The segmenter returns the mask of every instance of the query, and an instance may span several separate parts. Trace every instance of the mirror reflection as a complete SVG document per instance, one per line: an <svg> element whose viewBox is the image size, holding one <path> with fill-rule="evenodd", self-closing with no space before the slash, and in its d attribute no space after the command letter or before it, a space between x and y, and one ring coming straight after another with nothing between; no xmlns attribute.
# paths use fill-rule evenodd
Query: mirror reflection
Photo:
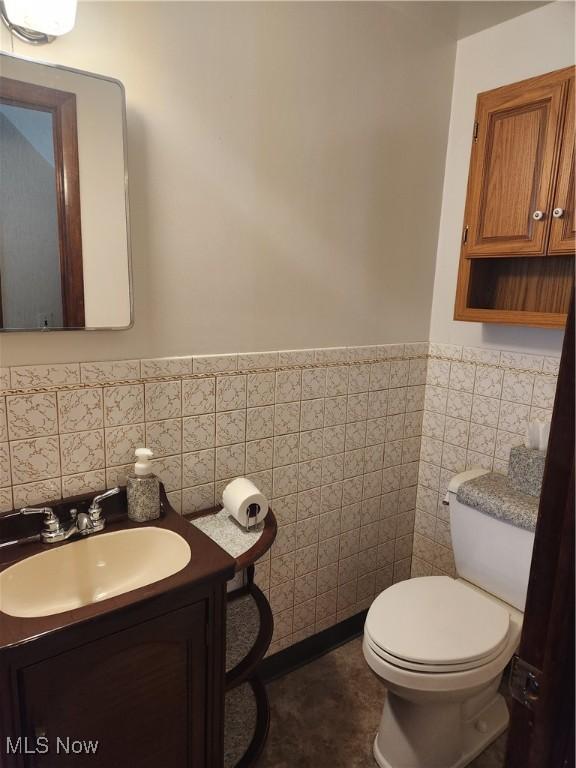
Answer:
<svg viewBox="0 0 576 768"><path fill-rule="evenodd" d="M121 84L109 78L0 55L0 330L127 328L131 323L129 234L127 225L124 96Z"/></svg>

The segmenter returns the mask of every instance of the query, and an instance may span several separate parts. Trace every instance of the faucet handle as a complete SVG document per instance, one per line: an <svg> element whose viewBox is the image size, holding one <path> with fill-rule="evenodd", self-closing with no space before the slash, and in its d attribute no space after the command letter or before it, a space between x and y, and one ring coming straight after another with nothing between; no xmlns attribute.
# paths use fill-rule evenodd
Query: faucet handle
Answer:
<svg viewBox="0 0 576 768"><path fill-rule="evenodd" d="M44 515L44 522L45 530L54 532L59 530L60 526L59 520L51 507L42 507L38 508L30 507L22 507L19 512L23 515L30 515L39 514Z"/></svg>
<svg viewBox="0 0 576 768"><path fill-rule="evenodd" d="M93 521L99 519L101 514L101 510L100 503L105 500L122 492L120 487L116 487L94 497L91 503L88 511L90 516Z"/></svg>

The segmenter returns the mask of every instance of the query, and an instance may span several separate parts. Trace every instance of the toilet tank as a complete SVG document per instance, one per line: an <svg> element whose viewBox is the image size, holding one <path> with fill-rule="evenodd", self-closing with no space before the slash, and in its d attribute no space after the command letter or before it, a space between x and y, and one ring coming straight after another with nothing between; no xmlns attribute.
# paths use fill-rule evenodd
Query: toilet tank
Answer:
<svg viewBox="0 0 576 768"><path fill-rule="evenodd" d="M534 539L534 533L492 517L458 501L456 497L459 484L480 474L484 474L486 470L474 470L457 475L450 483L448 496L452 542L458 576L499 598L521 611L524 611Z"/></svg>

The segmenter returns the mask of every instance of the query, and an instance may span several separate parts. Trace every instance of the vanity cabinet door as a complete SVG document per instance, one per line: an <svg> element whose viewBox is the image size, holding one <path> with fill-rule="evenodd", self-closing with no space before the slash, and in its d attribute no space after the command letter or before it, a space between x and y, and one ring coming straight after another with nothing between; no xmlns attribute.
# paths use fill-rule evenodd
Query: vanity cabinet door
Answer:
<svg viewBox="0 0 576 768"><path fill-rule="evenodd" d="M38 736L47 737L47 753L30 755L25 762L26 768L59 768L84 766L90 768L203 768L206 764L206 742L207 650L206 639L207 603L200 602L24 668L20 672L20 693L25 712L22 733L27 734L29 744L43 745ZM81 742L99 742L95 753Z"/></svg>

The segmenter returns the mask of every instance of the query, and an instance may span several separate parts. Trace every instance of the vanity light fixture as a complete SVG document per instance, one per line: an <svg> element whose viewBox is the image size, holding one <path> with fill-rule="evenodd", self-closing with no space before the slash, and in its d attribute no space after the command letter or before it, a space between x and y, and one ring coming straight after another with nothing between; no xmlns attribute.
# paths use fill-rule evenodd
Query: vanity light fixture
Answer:
<svg viewBox="0 0 576 768"><path fill-rule="evenodd" d="M66 34L73 29L76 16L77 0L0 0L0 16L6 25L15 36L21 40L28 43L38 45L52 42L56 37Z"/></svg>

